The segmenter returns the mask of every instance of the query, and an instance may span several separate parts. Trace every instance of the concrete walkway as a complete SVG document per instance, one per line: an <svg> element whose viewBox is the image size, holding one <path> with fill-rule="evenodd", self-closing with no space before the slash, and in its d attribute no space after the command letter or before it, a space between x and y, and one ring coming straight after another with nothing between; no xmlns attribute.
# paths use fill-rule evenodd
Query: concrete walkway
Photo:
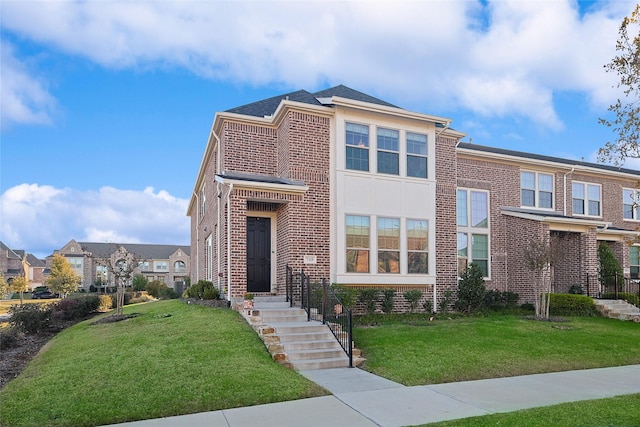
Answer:
<svg viewBox="0 0 640 427"><path fill-rule="evenodd" d="M119 424L118 427L240 427L246 426L281 427L296 427L302 425L313 427L345 426L356 427L398 427L505 412L575 401L605 398L620 395L640 393L640 365L627 366L492 379L422 386L407 387L356 368L342 368L305 371L299 373L330 391L334 395L278 403Z"/></svg>

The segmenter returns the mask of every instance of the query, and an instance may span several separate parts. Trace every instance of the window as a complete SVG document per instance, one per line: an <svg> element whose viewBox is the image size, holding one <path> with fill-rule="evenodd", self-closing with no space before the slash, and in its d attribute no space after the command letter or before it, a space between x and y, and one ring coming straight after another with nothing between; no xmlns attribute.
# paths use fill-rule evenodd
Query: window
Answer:
<svg viewBox="0 0 640 427"><path fill-rule="evenodd" d="M83 267L83 258L75 257L71 257L67 258L72 269L78 274L82 275Z"/></svg>
<svg viewBox="0 0 640 427"><path fill-rule="evenodd" d="M600 185L577 182L572 182L572 207L574 215L601 216L600 210L601 204L601 189Z"/></svg>
<svg viewBox="0 0 640 427"><path fill-rule="evenodd" d="M174 264L174 271L177 273L186 272L186 266L184 262L185 261L176 261Z"/></svg>
<svg viewBox="0 0 640 427"><path fill-rule="evenodd" d="M485 191L462 189L458 189L457 191L458 261L458 271L461 275L467 267L469 263L476 263L483 272L484 277L489 277L489 193Z"/></svg>
<svg viewBox="0 0 640 427"><path fill-rule="evenodd" d="M168 265L166 261L155 261L155 269L164 271L168 270Z"/></svg>
<svg viewBox="0 0 640 427"><path fill-rule="evenodd" d="M369 171L369 130L368 126L351 123L346 123L346 169L365 171Z"/></svg>
<svg viewBox="0 0 640 427"><path fill-rule="evenodd" d="M397 130L379 128L377 131L377 144L378 154L377 161L378 173L381 173L397 175L399 174L399 134Z"/></svg>
<svg viewBox="0 0 640 427"><path fill-rule="evenodd" d="M206 209L206 190L205 192L206 186L206 182L202 187L201 191L200 200L201 205L200 208L200 213L201 217L205 215Z"/></svg>
<svg viewBox="0 0 640 427"><path fill-rule="evenodd" d="M640 246L630 246L630 255L629 259L630 269L630 278L635 279L640 278Z"/></svg>
<svg viewBox="0 0 640 427"><path fill-rule="evenodd" d="M369 259L370 237L370 221L369 217L363 216L349 216L346 217L346 252L347 272L365 273L369 273Z"/></svg>
<svg viewBox="0 0 640 427"><path fill-rule="evenodd" d="M427 178L427 135L413 133L407 132L406 136L407 152L407 176L412 177Z"/></svg>
<svg viewBox="0 0 640 427"><path fill-rule="evenodd" d="M522 206L550 209L553 207L553 175L549 174L521 171L521 202Z"/></svg>
<svg viewBox="0 0 640 427"><path fill-rule="evenodd" d="M640 206L638 206L637 201L640 195L638 191L633 189L623 189L623 215L624 219L636 220L640 220Z"/></svg>
<svg viewBox="0 0 640 427"><path fill-rule="evenodd" d="M96 282L102 285L106 283L107 283L107 268L108 267L100 265L96 266Z"/></svg>
<svg viewBox="0 0 640 427"><path fill-rule="evenodd" d="M408 219L406 227L407 229L407 239L408 267L407 272L410 274L428 274L428 220L412 220Z"/></svg>
<svg viewBox="0 0 640 427"><path fill-rule="evenodd" d="M380 217L377 221L378 261L378 273L400 273L400 262L399 258L400 252L400 220L397 218L384 218Z"/></svg>
<svg viewBox="0 0 640 427"><path fill-rule="evenodd" d="M213 240L212 239L212 235L210 235L206 238L205 249L205 276L206 280L211 281L213 280L213 253L212 248L213 248L212 244Z"/></svg>
<svg viewBox="0 0 640 427"><path fill-rule="evenodd" d="M149 262L147 261L142 261L138 263L138 267L140 271L151 271L150 268Z"/></svg>

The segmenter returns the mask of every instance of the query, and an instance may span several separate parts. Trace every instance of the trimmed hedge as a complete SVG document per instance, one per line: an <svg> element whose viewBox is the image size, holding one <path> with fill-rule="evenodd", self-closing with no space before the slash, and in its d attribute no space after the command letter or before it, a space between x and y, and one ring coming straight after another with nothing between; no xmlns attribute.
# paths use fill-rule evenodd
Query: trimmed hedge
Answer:
<svg viewBox="0 0 640 427"><path fill-rule="evenodd" d="M549 310L550 315L559 316L575 316L596 317L600 315L595 306L593 299L585 295L569 294L551 294Z"/></svg>

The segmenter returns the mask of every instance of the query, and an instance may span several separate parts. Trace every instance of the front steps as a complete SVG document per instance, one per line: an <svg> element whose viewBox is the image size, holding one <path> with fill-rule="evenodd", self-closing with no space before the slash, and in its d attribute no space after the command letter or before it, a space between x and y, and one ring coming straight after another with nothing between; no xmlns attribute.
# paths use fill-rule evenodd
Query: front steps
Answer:
<svg viewBox="0 0 640 427"><path fill-rule="evenodd" d="M320 322L314 321L307 321L307 314L302 308L290 308L284 297L255 297L253 309L240 309L241 313L261 338L274 359L279 363L296 370L307 370L346 367L350 366L348 357L328 327Z"/></svg>
<svg viewBox="0 0 640 427"><path fill-rule="evenodd" d="M640 322L640 308L628 303L623 300L613 300L595 299L594 301L597 309L601 312L603 316L621 320L631 320L636 322Z"/></svg>

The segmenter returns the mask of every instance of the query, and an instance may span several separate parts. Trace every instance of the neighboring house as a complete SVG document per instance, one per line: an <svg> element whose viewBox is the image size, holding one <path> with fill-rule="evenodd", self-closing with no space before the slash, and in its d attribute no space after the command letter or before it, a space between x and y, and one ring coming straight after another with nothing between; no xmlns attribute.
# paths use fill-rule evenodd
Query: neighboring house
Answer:
<svg viewBox="0 0 640 427"><path fill-rule="evenodd" d="M0 241L0 271L4 276L8 283L15 277L21 275L26 276L29 281L29 288L31 289L44 284L45 272L46 265L44 261L39 259L23 250L11 249Z"/></svg>
<svg viewBox="0 0 640 427"><path fill-rule="evenodd" d="M597 243L601 240L611 244L629 276L640 268L637 246L628 246L637 239L640 216L634 201L640 172L462 143L465 134L450 128L451 119L409 111L341 85L315 93L302 90L216 113L187 212L191 218L192 280L212 280L229 299L240 299L244 293L285 294L286 266L318 279L358 287L396 288L399 292L413 288L421 289L436 307L443 291L457 286L459 268L475 261L482 268L488 288L518 292L522 301L531 301L532 275L523 264L523 248L530 239L559 234L567 255L556 269L555 289L564 292L572 284L584 282L597 273Z"/></svg>
<svg viewBox="0 0 640 427"><path fill-rule="evenodd" d="M140 260L139 265L134 271L134 275L138 274L142 275L149 281L159 280L180 293L184 288L186 280L190 275L190 246L147 244L106 243L84 242L78 242L72 240L63 247L47 258L47 264L49 268L54 254L64 255L69 261L72 267L82 278L81 290L89 291L92 285L96 287L101 285L114 286L114 277L109 271L105 260L111 260L113 266L118 260L112 258L119 248L123 247L126 252L133 254Z"/></svg>

